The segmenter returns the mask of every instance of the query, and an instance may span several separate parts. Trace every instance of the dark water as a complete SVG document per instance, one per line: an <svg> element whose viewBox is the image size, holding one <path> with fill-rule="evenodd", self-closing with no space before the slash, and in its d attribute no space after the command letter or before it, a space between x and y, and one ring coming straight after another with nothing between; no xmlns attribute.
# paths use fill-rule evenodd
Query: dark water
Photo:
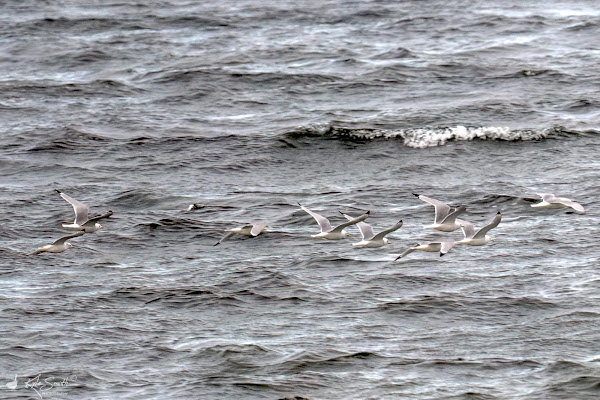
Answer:
<svg viewBox="0 0 600 400"><path fill-rule="evenodd" d="M596 2L490 2L284 1L268 5L252 0L232 2L3 2L0 17L0 197L2 201L0 266L0 398L184 399L461 399L596 399L600 394L599 218L600 16ZM433 217L433 208L415 198L411 191L469 207L464 217L480 227L500 209L504 220L491 234L497 241L482 247L457 246L444 257L418 251L394 263L394 257L418 241L461 237L460 231L445 233L422 230ZM341 222L338 210L353 213L371 209L369 221L378 231L403 218L404 226L390 237L392 244L380 249L355 249L357 229L348 240L332 242L310 238L319 229L296 202ZM55 187L90 205L92 215L114 210L101 231L71 240L76 247L60 254L30 254L64 234L60 222L72 220L72 208L55 193ZM585 215L529 207L539 191L573 198L587 207ZM253 239L237 237L213 247L226 230L254 220L267 220L270 231ZM17 374L17 389L5 387ZM186 212L192 202L200 208Z"/></svg>

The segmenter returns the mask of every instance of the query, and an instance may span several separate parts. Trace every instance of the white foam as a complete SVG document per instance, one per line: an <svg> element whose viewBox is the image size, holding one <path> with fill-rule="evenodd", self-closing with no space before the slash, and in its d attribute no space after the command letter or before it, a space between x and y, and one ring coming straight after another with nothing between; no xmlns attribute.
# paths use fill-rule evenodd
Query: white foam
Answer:
<svg viewBox="0 0 600 400"><path fill-rule="evenodd" d="M523 129L513 129L506 127L467 127L463 126L434 128L419 128L390 130L382 129L340 128L323 125L321 126L312 126L294 133L306 134L308 136L330 136L358 140L395 139L401 139L406 146L414 148L425 148L445 145L449 141L495 140L502 141L525 141L545 139L552 132L551 128L538 131Z"/></svg>
<svg viewBox="0 0 600 400"><path fill-rule="evenodd" d="M431 128L411 129L388 134L386 137L402 137L406 146L414 148L424 148L444 145L449 141L469 141L477 139L482 140L499 140L506 141L529 140L537 140L545 138L548 134L545 132L537 132L522 130L513 130L507 127L473 127L458 126L446 128Z"/></svg>

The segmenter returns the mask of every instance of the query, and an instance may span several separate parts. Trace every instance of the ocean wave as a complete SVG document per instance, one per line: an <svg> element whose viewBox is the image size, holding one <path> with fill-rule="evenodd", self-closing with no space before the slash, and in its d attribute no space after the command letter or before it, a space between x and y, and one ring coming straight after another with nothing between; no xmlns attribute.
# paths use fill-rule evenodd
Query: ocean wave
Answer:
<svg viewBox="0 0 600 400"><path fill-rule="evenodd" d="M569 135L575 132L568 132L560 127L555 127L541 130L521 129L514 129L507 127L470 127L466 126L421 128L393 129L361 128L348 128L326 125L320 126L301 127L297 130L286 132L280 142L290 145L290 141L314 138L349 140L354 141L371 141L379 139L393 139L402 140L407 147L424 149L430 147L443 146L449 142L470 141L478 140L485 141L535 141L555 137L561 134Z"/></svg>

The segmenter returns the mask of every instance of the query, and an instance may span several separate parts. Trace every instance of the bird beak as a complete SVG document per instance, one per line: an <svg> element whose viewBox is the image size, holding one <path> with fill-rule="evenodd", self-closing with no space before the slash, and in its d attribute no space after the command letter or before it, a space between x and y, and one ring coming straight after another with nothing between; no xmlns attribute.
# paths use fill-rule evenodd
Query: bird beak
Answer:
<svg viewBox="0 0 600 400"><path fill-rule="evenodd" d="M495 241L495 239L494 238L490 238L490 241Z"/></svg>
<svg viewBox="0 0 600 400"><path fill-rule="evenodd" d="M99 228L104 228L104 225L103 227L101 224Z"/></svg>
<svg viewBox="0 0 600 400"><path fill-rule="evenodd" d="M351 236L351 234L347 233L346 235L347 237Z"/></svg>

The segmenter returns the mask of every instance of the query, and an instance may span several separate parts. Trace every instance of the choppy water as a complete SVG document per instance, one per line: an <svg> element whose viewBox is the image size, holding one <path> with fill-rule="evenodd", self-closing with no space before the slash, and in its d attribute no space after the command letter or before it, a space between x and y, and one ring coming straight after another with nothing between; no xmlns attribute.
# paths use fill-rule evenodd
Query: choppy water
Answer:
<svg viewBox="0 0 600 400"><path fill-rule="evenodd" d="M17 375L16 390L0 384L1 398L188 399L284 399L596 399L600 392L599 222L600 13L595 2L453 2L278 2L269 5L252 0L198 3L187 1L128 3L94 2L4 2L0 16L0 159L2 211L0 237L0 375L7 384ZM412 196L412 191L469 208L463 217L480 226L501 210L503 222L490 233L497 241L482 247L455 247L447 256L417 252L393 263L396 256L419 241L461 237L460 232L444 233L421 229L433 217L433 208ZM319 229L297 202L341 222L338 210L353 213L371 209L369 221L378 231L403 218L404 226L389 237L393 244L379 249L352 249L359 235L333 243L310 238ZM72 220L72 208L53 191L57 188L90 205L92 215L114 210L101 231L71 240L75 247L61 254L30 254L64 234L59 222ZM587 207L584 215L529 207L539 191L573 198ZM235 238L213 247L225 230L253 220L267 220L270 230L255 239ZM192 202L200 208L186 212Z"/></svg>

